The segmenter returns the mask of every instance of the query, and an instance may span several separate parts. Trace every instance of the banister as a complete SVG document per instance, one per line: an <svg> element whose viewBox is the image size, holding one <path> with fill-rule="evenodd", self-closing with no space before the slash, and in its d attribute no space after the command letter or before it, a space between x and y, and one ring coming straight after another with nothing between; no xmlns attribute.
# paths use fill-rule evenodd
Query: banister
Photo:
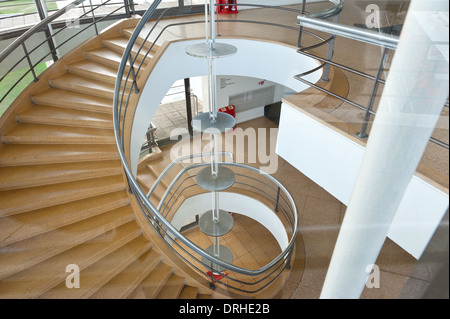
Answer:
<svg viewBox="0 0 450 319"><path fill-rule="evenodd" d="M165 176L170 169L176 164L183 161L199 157L210 156L213 154L209 153L201 153L199 154L193 154L181 157L178 158L174 160L167 166L166 166L162 172L155 181L147 194L148 199L149 198L159 183ZM230 152L220 152L218 153L222 156L229 156L233 161L233 154Z"/></svg>
<svg viewBox="0 0 450 319"><path fill-rule="evenodd" d="M123 131L128 104L132 91L124 100L125 86L121 85L123 80L127 81L131 74L125 71L128 60L132 65L143 47L142 43L134 59L130 59L133 48L143 28L155 12L162 0L155 0L144 14L131 35L128 43L123 53L123 57L118 69L113 100L113 118L115 139L125 174L129 184L130 191L136 198L140 207L146 218L161 238L166 241L170 248L175 250L162 236L166 235L194 260L202 265L212 263L227 270L243 275L255 277L264 273L264 278L256 278L256 282L266 281L273 282L274 278L268 278L276 272L280 272L289 267L290 260L298 230L298 218L296 206L292 197L283 185L269 174L257 168L243 164L231 162L220 162L220 165L243 168L258 173L262 178L266 178L275 184L286 196L290 213L285 216L290 226L288 227L292 234L288 245L279 255L266 265L256 270L242 268L224 261L215 256L211 255L181 234L163 215L160 209L168 194L182 174L192 169L211 165L211 163L194 164L183 168L171 183L157 208L149 199L150 196L167 173L175 164L187 159L202 156L210 156L210 153L190 155L179 158L168 165L154 183L146 195L137 182L125 154L124 133ZM203 21L187 21L165 25L162 29L153 39L150 49L146 51L146 56L162 33L170 26L203 23ZM243 21L238 19L232 22L244 22L264 24L288 29L299 30L292 27L269 22L255 21ZM229 276L230 281L239 282L250 286L255 285L255 282L243 282ZM330 10L336 14L340 13L341 7L336 6L323 14L330 14ZM200 271L197 266L186 260L181 254L176 253L194 269ZM156 24L162 19L163 13L156 21L151 30L155 29ZM136 74L140 73L143 60L136 69ZM232 156L232 153L222 152L222 155ZM340 0L332 0L336 4L342 4ZM257 6L261 7L280 8L277 6ZM238 287L230 287L237 290L244 291ZM150 31L143 42L150 37ZM199 255L207 261L199 260ZM228 283L220 283L228 287Z"/></svg>
<svg viewBox="0 0 450 319"><path fill-rule="evenodd" d="M297 17L299 26L312 28L316 30L344 37L366 43L373 44L395 50L399 41L399 37L378 32L349 26L325 20L318 18L314 18L309 15L300 15Z"/></svg>

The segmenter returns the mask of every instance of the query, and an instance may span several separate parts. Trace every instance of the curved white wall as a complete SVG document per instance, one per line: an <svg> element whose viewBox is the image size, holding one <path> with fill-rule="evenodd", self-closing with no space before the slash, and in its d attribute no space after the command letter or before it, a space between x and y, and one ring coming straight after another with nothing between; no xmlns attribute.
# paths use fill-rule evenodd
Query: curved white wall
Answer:
<svg viewBox="0 0 450 319"><path fill-rule="evenodd" d="M270 42L242 39L220 39L216 41L231 44L237 47L237 54L216 61L216 75L230 75L247 76L257 78L263 78L283 85L297 92L305 90L308 86L293 78L297 74L313 69L319 65L317 61L297 53L296 48ZM185 48L195 43L204 42L204 40L191 40L171 43L157 63L142 91L135 115L131 137L131 170L136 174L140 148L149 124L162 99L175 81L181 79L207 75L207 64L204 59L192 57L185 53ZM308 81L317 82L323 72L319 70L305 77Z"/></svg>
<svg viewBox="0 0 450 319"><path fill-rule="evenodd" d="M260 202L250 197L239 194L227 192L219 192L219 205L221 209L247 216L257 221L270 231L277 241L283 251L288 246L289 240L284 227L280 220L272 210ZM180 230L183 225L190 219L197 214L201 215L211 209L211 194L207 193L191 197L185 200L176 213L170 223L177 229Z"/></svg>

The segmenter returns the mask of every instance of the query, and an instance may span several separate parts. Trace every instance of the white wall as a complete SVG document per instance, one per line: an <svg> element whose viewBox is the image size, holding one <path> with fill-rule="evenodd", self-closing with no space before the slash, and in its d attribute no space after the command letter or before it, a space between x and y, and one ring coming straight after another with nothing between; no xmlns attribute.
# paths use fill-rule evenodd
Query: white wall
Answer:
<svg viewBox="0 0 450 319"><path fill-rule="evenodd" d="M296 109L283 102L280 120L276 152L300 171L335 197L345 205L349 203L365 150L363 146ZM435 230L440 223L449 206L449 195L426 181L415 175L410 182L388 232L388 237L416 258L420 258Z"/></svg>
<svg viewBox="0 0 450 319"><path fill-rule="evenodd" d="M247 121L259 117L264 116L264 106L270 104L281 101L282 98L288 95L296 93L296 92L282 85L265 79L239 76L229 75L217 76L217 99L218 109L233 104L236 106L236 119L237 123ZM203 103L203 112L208 112L208 97L207 90L208 82L207 77L198 77L191 80L191 88L193 93L198 96ZM236 95L274 87L274 94L269 98L263 100L259 97L249 96L249 103L241 106L231 102L230 98ZM252 104L250 108L246 105Z"/></svg>

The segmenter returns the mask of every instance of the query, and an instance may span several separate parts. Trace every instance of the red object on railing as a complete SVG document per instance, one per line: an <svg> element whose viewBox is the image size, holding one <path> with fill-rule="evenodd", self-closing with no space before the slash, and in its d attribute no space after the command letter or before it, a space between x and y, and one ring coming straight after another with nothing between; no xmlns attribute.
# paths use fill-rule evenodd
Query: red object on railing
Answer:
<svg viewBox="0 0 450 319"><path fill-rule="evenodd" d="M237 6L237 0L217 0L217 3L223 5L218 6L218 13L221 14L229 14L238 13Z"/></svg>
<svg viewBox="0 0 450 319"><path fill-rule="evenodd" d="M235 107L234 105L230 105L219 109L218 111L221 112L223 112L233 116L234 117L236 117L235 111ZM233 131L236 127L236 124L233 128Z"/></svg>
<svg viewBox="0 0 450 319"><path fill-rule="evenodd" d="M207 273L206 273L211 280L211 274L213 279L212 282L212 283L216 283L215 282L220 280L225 276L229 274L227 273L222 274L224 275L219 274L221 275L211 273L211 271L207 271Z"/></svg>

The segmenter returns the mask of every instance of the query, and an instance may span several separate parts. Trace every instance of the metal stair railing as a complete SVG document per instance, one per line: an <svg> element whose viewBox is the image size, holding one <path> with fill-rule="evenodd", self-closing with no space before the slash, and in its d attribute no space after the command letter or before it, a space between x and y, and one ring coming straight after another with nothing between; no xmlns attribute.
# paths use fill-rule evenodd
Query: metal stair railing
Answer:
<svg viewBox="0 0 450 319"><path fill-rule="evenodd" d="M8 89L0 98L1 104L8 96L21 82L26 76L31 74L34 82L39 80L36 68L39 64L49 60L56 61L59 57L59 51L62 47L67 48L68 43L73 43L72 39L80 40L81 35L85 35L91 27L95 27L95 32L98 36L98 23L114 15L116 12L125 8L131 17L131 12L130 7L133 5L127 0L123 0L121 5L117 6L117 3L112 3L111 0L106 0L100 4L94 4L90 3L89 9L76 17L70 17L71 19L78 20L88 18L93 20L73 34L58 44L55 40L56 36L67 29L72 27L72 23L67 22L56 31L47 32L52 24L69 12L73 12L86 0L75 0L63 8L60 9L44 19L29 29L4 49L0 54L0 63L4 63L8 58L8 64L11 65L0 77L0 84L4 81L9 74L22 64L26 65L26 70ZM109 5L114 5L114 7L108 14L95 16L94 11ZM44 40L38 36L40 32L45 32ZM27 43L27 39L31 42L36 41L31 48ZM18 49L22 48L24 54L19 54ZM48 43L48 49L44 46Z"/></svg>
<svg viewBox="0 0 450 319"><path fill-rule="evenodd" d="M385 84L385 80L381 78L381 74L384 69L386 57L388 56L390 50L395 51L399 40L399 36L377 32L375 31L349 26L325 20L314 15L304 13L297 16L299 27L306 27L331 34L333 36L341 36L355 41L362 42L383 48L376 74L375 76L363 72L332 61L332 57L328 56L326 59L306 51L317 47L317 45L299 49L299 53L322 62L321 66L334 66L340 69L370 80L374 82L369 98L367 106L366 106L334 93L311 82L303 78L308 72L296 75L295 78L311 87L323 92L355 107L365 112L364 119L360 130L357 134L357 137L364 139L368 137L367 130L371 117L376 115L374 108L375 100L378 90L380 84ZM449 150L449 145L431 136L429 141ZM448 102L443 106L448 108Z"/></svg>
<svg viewBox="0 0 450 319"><path fill-rule="evenodd" d="M129 186L129 190L135 197L139 206L150 225L154 228L156 232L181 259L196 271L203 274L209 265L217 265L248 279L228 277L228 282L218 282L224 286L241 292L253 294L262 290L275 280L284 269L289 268L297 231L297 213L294 200L285 187L270 175L254 167L236 163L220 163L224 165L242 168L256 172L275 185L272 189L274 196L269 196L274 202L274 210L278 211L280 207L286 213L285 204L281 204L280 199L288 203L293 216L288 223L293 227L289 232L293 234L287 248L276 258L263 267L257 270L247 269L225 262L206 252L188 239L167 220L160 210L170 192L183 173L190 170L211 164L195 164L183 169L172 182L164 198L156 208L149 198L160 181L162 176L153 185L148 194L144 194L132 172L124 151L124 129L130 97L139 91L135 79L141 71L144 61L164 32L169 28L175 26L205 23L205 20L173 23L166 25L154 36L153 31L164 16L167 8L156 18L154 14L161 0L155 0L142 17L135 29L124 52L119 68L115 88L113 113L115 137ZM238 20L221 20L216 22L240 22L269 25L294 30L299 29L291 26L282 25L271 22ZM140 32L151 18L154 22L148 33L140 36ZM139 49L132 54L132 49L139 37L141 41ZM326 43L325 39L308 31L302 32L313 36ZM130 77L134 78L131 86L122 85L123 81L128 81ZM150 47L143 49L152 34ZM143 54L144 58L137 64L137 57ZM212 276L210 282L213 288L216 281ZM163 175L175 164L173 163L161 174ZM335 8L334 12L339 13L342 8ZM273 9L281 9L277 6L272 6ZM177 249L172 248L173 244L177 245ZM241 186L249 184L241 182ZM254 5L256 7L270 7ZM126 73L127 63L129 68ZM249 288L241 288L241 285Z"/></svg>

